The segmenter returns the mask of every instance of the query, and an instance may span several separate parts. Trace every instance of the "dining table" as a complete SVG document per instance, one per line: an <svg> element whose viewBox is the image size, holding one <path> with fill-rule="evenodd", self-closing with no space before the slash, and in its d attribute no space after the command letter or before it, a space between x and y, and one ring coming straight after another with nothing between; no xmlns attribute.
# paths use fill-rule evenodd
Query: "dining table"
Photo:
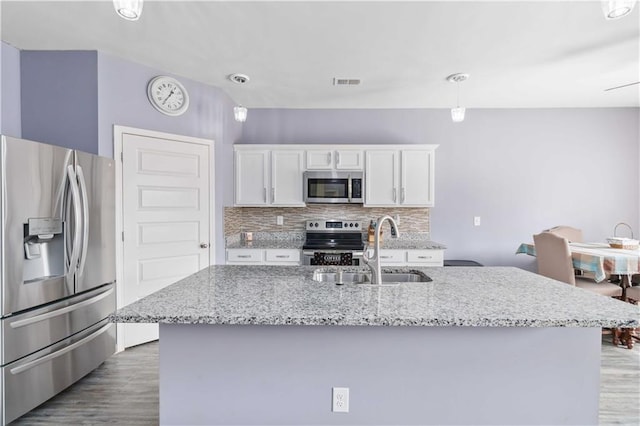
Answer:
<svg viewBox="0 0 640 426"><path fill-rule="evenodd" d="M608 243L592 242L571 242L569 245L574 269L593 273L595 282L603 282L608 276L617 275L623 277L621 285L625 288L630 285L632 275L640 273L640 248L636 249L626 249L612 248ZM535 247L533 243L522 243L518 248L516 252L536 256Z"/></svg>
<svg viewBox="0 0 640 426"><path fill-rule="evenodd" d="M640 248L630 249L611 248L608 243L594 242L569 242L569 247L574 269L592 273L595 282L601 282L612 277L619 277L618 284L623 288L622 300L627 302L626 289L632 285L632 275L640 273ZM622 341L629 349L633 347L632 329L614 329L613 343L617 345ZM521 243L515 254L524 254L536 256L535 245L531 243Z"/></svg>

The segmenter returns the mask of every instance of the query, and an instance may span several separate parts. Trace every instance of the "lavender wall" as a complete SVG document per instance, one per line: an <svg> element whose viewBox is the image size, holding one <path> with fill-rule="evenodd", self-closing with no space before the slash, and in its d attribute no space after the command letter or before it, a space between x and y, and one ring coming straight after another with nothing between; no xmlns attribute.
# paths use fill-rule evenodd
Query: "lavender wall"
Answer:
<svg viewBox="0 0 640 426"><path fill-rule="evenodd" d="M97 136L98 109L97 98L98 94L97 73L97 51L21 51L21 62L22 138L53 144L96 154L98 153Z"/></svg>
<svg viewBox="0 0 640 426"><path fill-rule="evenodd" d="M233 168L228 168L228 163L233 161L233 145L239 138L241 127L233 118L233 108L235 104L221 89L176 76L184 85L190 95L190 107L183 115L176 117L167 116L156 111L148 101L146 91L147 83L151 78L164 72L102 53L98 53L98 151L100 155L113 157L113 125L119 125L215 140L215 203L216 263L224 263L225 259L224 246L223 205L233 205Z"/></svg>
<svg viewBox="0 0 640 426"><path fill-rule="evenodd" d="M447 245L446 259L475 259L487 265L512 265L534 270L534 258L513 254L520 243L532 240L532 234L549 227L564 224L583 228L586 240L601 240L612 235L616 222L627 222L635 228L636 236L640 231L640 186L637 162L640 154L639 108L613 108L609 109L469 109L464 123L451 123L448 110L423 109L393 110L315 110L251 109L243 130L242 143L307 143L374 144L383 143L410 144L427 143L440 145L436 154L436 205L431 210L431 237ZM481 227L473 227L473 216L481 216Z"/></svg>
<svg viewBox="0 0 640 426"><path fill-rule="evenodd" d="M12 46L2 42L0 48L0 133L11 136L17 137L21 137L21 109L20 86L20 51Z"/></svg>

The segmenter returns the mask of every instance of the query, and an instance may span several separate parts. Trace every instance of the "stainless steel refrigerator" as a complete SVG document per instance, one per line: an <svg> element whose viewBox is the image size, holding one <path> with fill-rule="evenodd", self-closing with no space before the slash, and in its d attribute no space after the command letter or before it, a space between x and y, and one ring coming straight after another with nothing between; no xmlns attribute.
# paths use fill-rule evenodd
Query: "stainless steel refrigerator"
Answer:
<svg viewBox="0 0 640 426"><path fill-rule="evenodd" d="M0 416L3 425L21 416L89 373L115 352L115 324L108 323L107 316L116 309L115 270L115 177L113 160L65 148L2 136L0 150L0 209L1 223L0 274L1 286L0 297L1 317L0 386L2 397Z"/></svg>

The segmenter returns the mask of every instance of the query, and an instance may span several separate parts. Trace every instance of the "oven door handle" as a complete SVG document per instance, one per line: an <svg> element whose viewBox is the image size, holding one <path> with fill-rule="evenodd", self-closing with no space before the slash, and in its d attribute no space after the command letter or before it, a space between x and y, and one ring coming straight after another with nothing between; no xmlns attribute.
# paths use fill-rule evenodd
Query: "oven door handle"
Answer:
<svg viewBox="0 0 640 426"><path fill-rule="evenodd" d="M350 204L352 197L352 179L350 173L348 176L348 201Z"/></svg>

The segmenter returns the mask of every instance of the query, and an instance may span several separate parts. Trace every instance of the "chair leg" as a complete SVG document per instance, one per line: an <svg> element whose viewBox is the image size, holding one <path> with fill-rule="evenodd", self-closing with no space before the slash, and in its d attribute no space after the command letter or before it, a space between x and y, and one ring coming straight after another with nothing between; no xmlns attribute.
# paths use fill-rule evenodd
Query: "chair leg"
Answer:
<svg viewBox="0 0 640 426"><path fill-rule="evenodd" d="M616 327L613 331L613 345L616 346L620 345L624 345L629 349L633 349L634 344L632 334L632 329L626 328L621 329Z"/></svg>

